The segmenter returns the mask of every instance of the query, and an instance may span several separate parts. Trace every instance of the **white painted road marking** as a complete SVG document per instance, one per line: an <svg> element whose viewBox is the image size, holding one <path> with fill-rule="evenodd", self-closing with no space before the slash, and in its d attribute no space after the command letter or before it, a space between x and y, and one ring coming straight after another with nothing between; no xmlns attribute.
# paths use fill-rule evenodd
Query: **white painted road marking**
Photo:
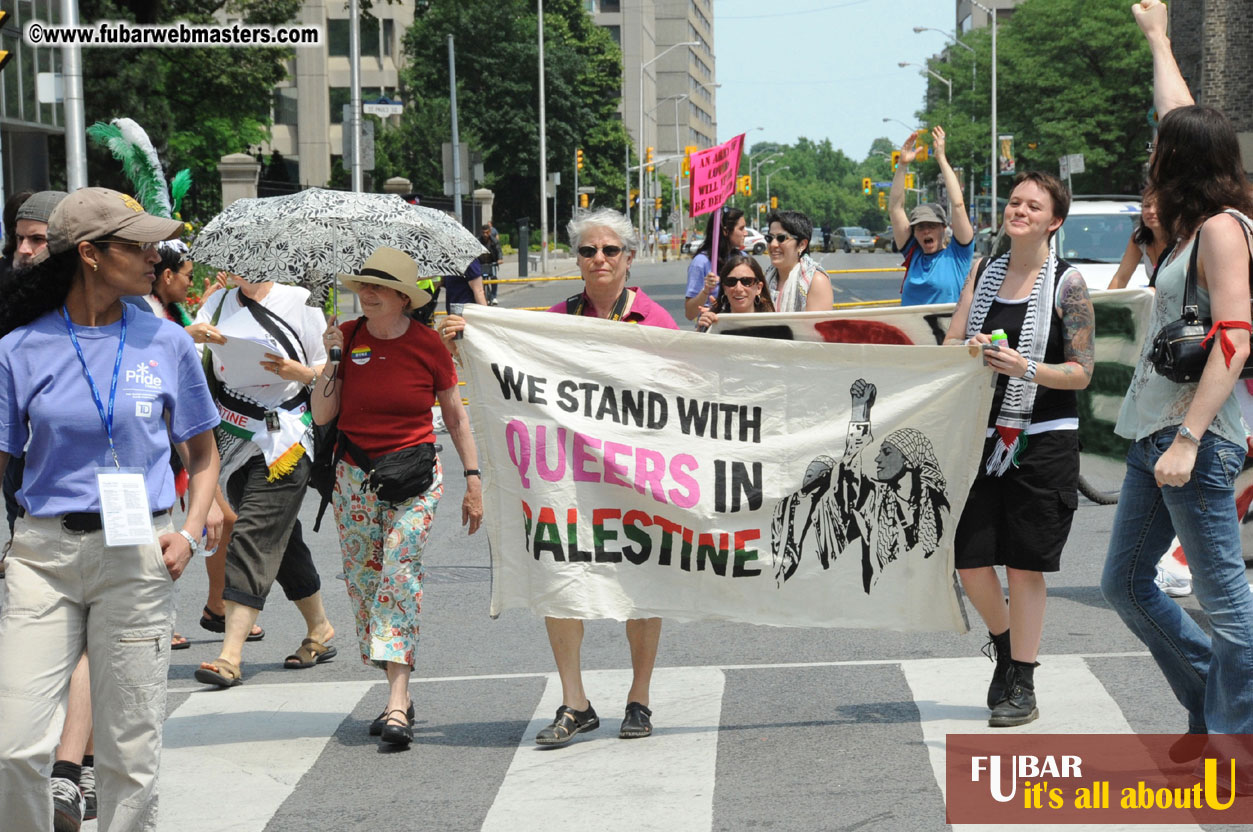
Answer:
<svg viewBox="0 0 1253 832"><path fill-rule="evenodd" d="M535 733L551 722L561 702L561 686L553 673L482 827L485 832L515 832L520 829L543 829L547 832L583 832L593 829L603 832L672 832L676 830L708 830L712 827L718 736L725 678L720 670L709 668L658 668L653 674L650 692L655 727L653 737L620 741L617 733L631 680L630 670L584 671L585 686L602 722L600 727L558 748L542 748L534 744ZM577 791L577 799L571 799L571 787Z"/></svg>
<svg viewBox="0 0 1253 832"><path fill-rule="evenodd" d="M189 697L166 721L160 772L159 828L171 832L261 832L316 761L333 734L375 682L345 682L323 686L314 699L305 684L291 683L244 686L222 691L204 690ZM310 702L316 702L316 711L309 711Z"/></svg>
<svg viewBox="0 0 1253 832"><path fill-rule="evenodd" d="M988 712L985 702L993 664L984 658L911 660L900 662L920 715L920 723L934 776L942 794L946 793L946 734L1088 734L1134 733L1119 707L1082 657L1076 656L1043 656L1035 675L1041 718L1024 726L1007 729L994 729L987 726ZM1201 830L1197 825L1101 825L1102 832L1122 830L1145 830L1149 832L1188 831ZM1003 825L955 825L954 832L1001 832ZM1034 829L1059 829L1066 825L1015 825L1014 832L1029 832Z"/></svg>

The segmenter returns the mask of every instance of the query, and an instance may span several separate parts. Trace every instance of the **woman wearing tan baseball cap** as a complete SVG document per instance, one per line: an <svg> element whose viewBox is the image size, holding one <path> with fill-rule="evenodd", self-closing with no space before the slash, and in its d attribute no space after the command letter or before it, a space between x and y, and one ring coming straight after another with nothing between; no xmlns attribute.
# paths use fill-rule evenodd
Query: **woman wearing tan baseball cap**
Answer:
<svg viewBox="0 0 1253 832"><path fill-rule="evenodd" d="M49 829L53 824L45 737L81 654L89 650L101 829L139 829L155 810L155 789L173 613L173 584L200 545L217 479L218 458L212 430L219 420L192 340L180 327L122 302L122 297L150 293L158 241L178 237L183 224L147 214L132 197L104 188L86 188L65 197L49 216L47 249L35 258L37 265L9 286L0 326L0 472L13 456L26 455L25 477L18 498L25 514L17 520L6 566L7 602L0 614L0 793L5 794L5 828ZM170 440L187 445L190 482L186 523L176 531L169 515L176 495L169 460Z"/></svg>

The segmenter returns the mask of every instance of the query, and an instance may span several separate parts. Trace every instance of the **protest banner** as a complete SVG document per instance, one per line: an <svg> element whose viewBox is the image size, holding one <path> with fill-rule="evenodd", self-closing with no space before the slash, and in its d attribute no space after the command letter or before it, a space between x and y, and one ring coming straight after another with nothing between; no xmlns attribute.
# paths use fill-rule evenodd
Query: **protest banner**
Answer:
<svg viewBox="0 0 1253 832"><path fill-rule="evenodd" d="M697 217L718 209L734 194L744 139L745 135L741 134L723 144L691 154L690 217Z"/></svg>
<svg viewBox="0 0 1253 832"><path fill-rule="evenodd" d="M969 348L811 344L719 337L532 312L466 307L467 331L459 347L485 483L485 523L492 548L492 615L516 607L555 617L625 619L656 616L682 620L731 620L758 624L964 631L968 625L956 587L952 543L958 519L979 461L992 395L989 372Z"/></svg>

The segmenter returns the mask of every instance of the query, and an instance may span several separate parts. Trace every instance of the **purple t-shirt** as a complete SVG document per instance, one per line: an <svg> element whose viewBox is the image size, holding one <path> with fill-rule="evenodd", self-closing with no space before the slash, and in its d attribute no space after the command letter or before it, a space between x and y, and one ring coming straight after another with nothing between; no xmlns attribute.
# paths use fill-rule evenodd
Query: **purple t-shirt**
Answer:
<svg viewBox="0 0 1253 832"><path fill-rule="evenodd" d="M629 312L621 319L625 322L676 330L679 328L673 318L664 308L657 304L648 297L643 290L637 287L630 288L635 295ZM563 301L551 307L547 311L562 314L567 314L567 302ZM589 300L585 305L583 312L583 317L596 317L596 311Z"/></svg>
<svg viewBox="0 0 1253 832"><path fill-rule="evenodd" d="M0 451L26 458L23 485L17 495L19 503L33 516L44 517L73 512L99 512L96 468L113 468L107 435L59 308L0 338ZM192 340L178 325L124 305L127 333L115 398L114 439L121 466L144 469L151 510L170 509L176 498L172 470L169 463L170 441L181 442L216 426L220 420ZM118 321L103 327L75 326L75 332L106 411L122 322Z"/></svg>

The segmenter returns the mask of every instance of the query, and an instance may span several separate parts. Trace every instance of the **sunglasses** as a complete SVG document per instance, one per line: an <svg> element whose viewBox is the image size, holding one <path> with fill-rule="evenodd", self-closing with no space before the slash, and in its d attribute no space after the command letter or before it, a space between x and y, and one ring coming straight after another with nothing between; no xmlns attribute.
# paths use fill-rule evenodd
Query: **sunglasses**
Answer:
<svg viewBox="0 0 1253 832"><path fill-rule="evenodd" d="M772 235L768 234L764 236L767 243L774 241L781 245L788 240L797 238L792 235L780 233L781 234Z"/></svg>
<svg viewBox="0 0 1253 832"><path fill-rule="evenodd" d="M613 245L609 245L598 247L587 245L577 247L577 252L580 257L587 259L591 259L595 257L598 251L603 253L607 259L613 259L617 257L624 251L624 247Z"/></svg>
<svg viewBox="0 0 1253 832"><path fill-rule="evenodd" d="M755 285L759 282L757 277L753 276L728 276L721 279L721 285L726 288L730 288L738 284L746 287L750 287Z"/></svg>
<svg viewBox="0 0 1253 832"><path fill-rule="evenodd" d="M117 244L131 246L139 248L145 254L155 252L157 248L157 243L153 242L146 242L142 243L138 242L114 239L102 239L97 242L109 244Z"/></svg>

